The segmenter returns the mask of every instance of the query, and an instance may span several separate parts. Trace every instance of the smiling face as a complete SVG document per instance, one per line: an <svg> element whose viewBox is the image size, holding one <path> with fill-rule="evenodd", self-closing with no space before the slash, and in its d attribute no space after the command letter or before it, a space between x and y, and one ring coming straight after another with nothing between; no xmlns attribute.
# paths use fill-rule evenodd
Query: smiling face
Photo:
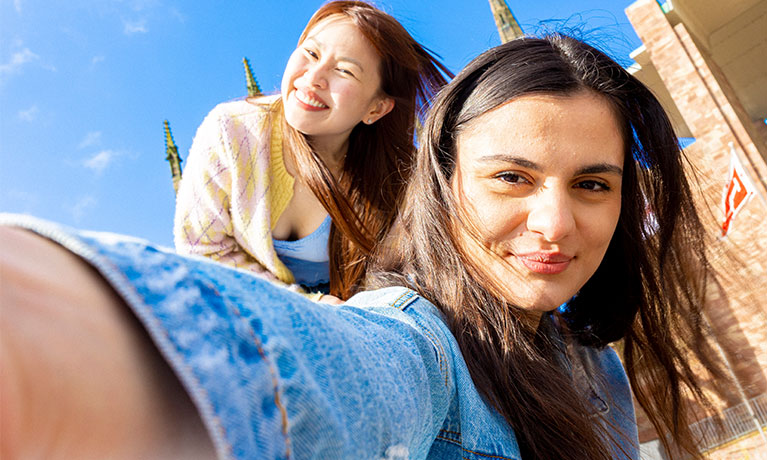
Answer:
<svg viewBox="0 0 767 460"><path fill-rule="evenodd" d="M471 121L459 134L457 140L457 164L452 180L452 188L465 219L472 219L474 233L458 222L458 236L464 251L473 262L501 287L507 300L524 309L542 312L552 310L571 298L595 272L601 262L616 228L621 208L621 191L624 143L616 116L606 100L586 90L570 95L528 95L517 98Z"/></svg>
<svg viewBox="0 0 767 460"><path fill-rule="evenodd" d="M292 127L318 141L344 141L359 122L373 123L390 111L394 102L380 92L380 60L372 45L349 19L336 15L322 20L313 27L290 57L284 73L281 87L286 119Z"/></svg>

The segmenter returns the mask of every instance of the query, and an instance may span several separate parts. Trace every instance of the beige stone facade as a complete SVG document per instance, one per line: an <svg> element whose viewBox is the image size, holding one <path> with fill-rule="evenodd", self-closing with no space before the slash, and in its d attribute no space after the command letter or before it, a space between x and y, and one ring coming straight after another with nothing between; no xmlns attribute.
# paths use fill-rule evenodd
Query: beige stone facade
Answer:
<svg viewBox="0 0 767 460"><path fill-rule="evenodd" d="M644 45L632 54L637 64L631 68L635 75L654 91L671 115L679 136L696 138L685 150L700 181L699 200L712 243L712 259L716 269L725 275L720 282L709 285L707 308L709 322L738 384L728 388L725 397L718 401L719 408L729 414L738 412L746 425L758 420L767 426L767 413L761 414L756 402L767 398L767 160L767 0L675 0L661 5L654 0L637 0L625 12ZM755 193L734 218L728 236L721 238L723 214L722 197L733 153L737 157ZM743 433L709 451L711 458L724 459L767 458L767 437L756 434L755 425L750 433ZM647 422L640 418L640 439L648 449L647 458L664 458L650 452L657 436ZM742 411L752 406L755 416Z"/></svg>

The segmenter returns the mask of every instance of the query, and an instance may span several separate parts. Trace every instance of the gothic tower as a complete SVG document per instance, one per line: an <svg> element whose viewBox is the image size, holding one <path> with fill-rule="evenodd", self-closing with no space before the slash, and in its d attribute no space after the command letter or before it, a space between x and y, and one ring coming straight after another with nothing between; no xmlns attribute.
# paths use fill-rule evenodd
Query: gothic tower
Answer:
<svg viewBox="0 0 767 460"><path fill-rule="evenodd" d="M251 97L257 96L263 94L256 80L253 75L250 64L248 59L244 57L243 60L243 64L245 69L247 89L248 91L248 96Z"/></svg>
<svg viewBox="0 0 767 460"><path fill-rule="evenodd" d="M164 125L166 149L166 159L170 164L174 190L177 194L178 189L178 185L182 175L181 168L181 160L179 155L177 146L176 146L172 136L168 121L164 119Z"/></svg>
<svg viewBox="0 0 767 460"><path fill-rule="evenodd" d="M524 32L508 6L505 0L489 0L490 5L502 43L504 43L523 36Z"/></svg>

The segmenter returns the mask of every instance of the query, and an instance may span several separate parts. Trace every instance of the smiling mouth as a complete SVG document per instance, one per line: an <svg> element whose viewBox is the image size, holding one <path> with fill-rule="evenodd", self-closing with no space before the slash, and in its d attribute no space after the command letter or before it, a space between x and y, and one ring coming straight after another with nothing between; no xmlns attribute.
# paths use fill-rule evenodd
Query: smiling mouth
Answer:
<svg viewBox="0 0 767 460"><path fill-rule="evenodd" d="M559 255L533 254L524 254L515 256L521 263L530 270L539 274L557 274L566 270L573 258L567 256Z"/></svg>
<svg viewBox="0 0 767 460"><path fill-rule="evenodd" d="M329 107L321 101L313 97L309 94L299 89L295 89L295 96L298 101L311 109L325 109Z"/></svg>

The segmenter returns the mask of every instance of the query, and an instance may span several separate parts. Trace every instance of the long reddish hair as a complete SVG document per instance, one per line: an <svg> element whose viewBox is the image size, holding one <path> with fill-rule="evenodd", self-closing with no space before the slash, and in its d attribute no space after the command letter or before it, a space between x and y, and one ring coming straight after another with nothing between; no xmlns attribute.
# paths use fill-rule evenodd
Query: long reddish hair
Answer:
<svg viewBox="0 0 767 460"><path fill-rule="evenodd" d="M346 298L353 294L366 271L366 258L374 246L387 232L393 223L414 156L414 131L417 119L425 106L452 74L432 53L418 43L395 18L367 3L358 1L334 1L324 5L312 15L299 40L300 44L318 23L331 16L340 16L349 19L372 44L380 59L381 92L396 101L392 111L372 125L359 123L350 134L348 150L337 180L314 151L306 137L283 121L287 149L294 155L298 178L310 188L330 215L333 223L328 248L330 259L330 291L336 296Z"/></svg>

